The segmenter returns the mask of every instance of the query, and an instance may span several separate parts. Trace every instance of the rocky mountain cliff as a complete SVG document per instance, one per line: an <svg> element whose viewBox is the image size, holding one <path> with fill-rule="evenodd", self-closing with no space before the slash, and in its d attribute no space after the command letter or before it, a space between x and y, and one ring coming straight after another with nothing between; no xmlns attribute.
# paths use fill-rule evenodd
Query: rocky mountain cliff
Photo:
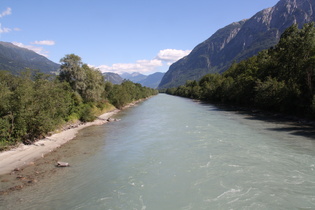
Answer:
<svg viewBox="0 0 315 210"><path fill-rule="evenodd" d="M59 68L60 65L51 61L45 57L25 48L22 48L8 42L1 42L0 40L0 70L4 70L12 72L14 74L16 74L22 70L26 68L35 69L45 73L51 73L49 74L56 72Z"/></svg>
<svg viewBox="0 0 315 210"><path fill-rule="evenodd" d="M158 88L166 88L178 86L184 84L188 80L197 80L208 73L221 73L228 69L233 62L237 62L257 54L261 50L270 48L276 44L284 30L293 24L298 24L300 27L307 22L315 21L315 0L281 0L273 7L265 9L255 14L252 18L233 23L219 30L208 39L195 47L190 54L171 65L169 69L164 76Z"/></svg>

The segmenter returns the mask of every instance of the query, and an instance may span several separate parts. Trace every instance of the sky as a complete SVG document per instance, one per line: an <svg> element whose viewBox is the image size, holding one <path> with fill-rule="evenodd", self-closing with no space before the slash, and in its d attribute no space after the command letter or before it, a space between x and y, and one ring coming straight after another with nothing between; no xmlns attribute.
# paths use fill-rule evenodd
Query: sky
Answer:
<svg viewBox="0 0 315 210"><path fill-rule="evenodd" d="M40 0L0 0L0 41L11 42L18 46L30 49L57 63L67 54L75 54L80 56L83 62L104 72L113 72L117 73L128 72L139 72L146 75L156 72L166 72L171 64L188 54L194 47L208 38L219 29L231 23L250 18L261 10L275 5L279 0L153 0Z"/></svg>

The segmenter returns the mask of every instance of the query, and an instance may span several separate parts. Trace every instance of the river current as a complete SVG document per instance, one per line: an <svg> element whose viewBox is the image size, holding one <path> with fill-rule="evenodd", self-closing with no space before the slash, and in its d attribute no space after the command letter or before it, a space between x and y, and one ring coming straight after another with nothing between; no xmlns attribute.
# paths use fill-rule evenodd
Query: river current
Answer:
<svg viewBox="0 0 315 210"><path fill-rule="evenodd" d="M62 169L50 177L34 185L0 198L0 209L139 209L146 210L231 209L315 209L315 139L305 131L294 125L273 120L261 119L252 115L221 109L215 106L164 94L160 94L114 116L121 121L90 127L81 131L77 138L69 143L69 153L74 153L63 160L70 163L71 167ZM78 154L76 148L89 146L89 153Z"/></svg>

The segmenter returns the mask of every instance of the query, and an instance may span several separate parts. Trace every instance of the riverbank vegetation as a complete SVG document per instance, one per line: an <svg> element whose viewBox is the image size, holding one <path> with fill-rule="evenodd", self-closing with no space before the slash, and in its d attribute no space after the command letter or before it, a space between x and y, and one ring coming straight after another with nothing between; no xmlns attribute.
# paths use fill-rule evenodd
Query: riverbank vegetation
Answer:
<svg viewBox="0 0 315 210"><path fill-rule="evenodd" d="M258 108L270 111L278 112L306 117L315 118L315 95L314 91L315 79L315 30L313 22L305 25L300 30L295 24L289 28L282 34L279 42L275 47L261 52L256 56L232 65L227 71L222 74L211 74L205 75L200 81L187 81L185 85L174 88L167 89L165 93L212 102L230 104L254 108Z"/></svg>
<svg viewBox="0 0 315 210"><path fill-rule="evenodd" d="M115 85L105 81L100 71L90 67L82 62L80 57L74 54L70 54L61 59L61 65L59 77L48 75L32 70L26 70L19 75L13 75L5 71L0 71L0 151L8 146L13 145L19 142L30 143L67 123L75 122L79 120L85 122L94 120L99 115L116 107L119 109L132 102L158 93L156 90L133 83L129 81L125 81L120 85Z"/></svg>

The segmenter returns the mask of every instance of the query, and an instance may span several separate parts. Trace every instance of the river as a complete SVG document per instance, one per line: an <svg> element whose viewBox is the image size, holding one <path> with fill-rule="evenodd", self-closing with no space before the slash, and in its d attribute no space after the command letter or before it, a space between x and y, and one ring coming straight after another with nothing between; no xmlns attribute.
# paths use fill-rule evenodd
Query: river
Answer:
<svg viewBox="0 0 315 210"><path fill-rule="evenodd" d="M183 98L160 94L114 116L121 121L90 127L81 131L77 138L67 144L69 154L62 160L70 162L71 167L61 169L50 177L20 191L0 197L0 209L143 209L151 210L226 209L315 209L315 140L306 134L310 131L291 124L266 118L260 119L254 115L221 109L215 106ZM75 152L81 147L88 148L88 152L81 153Z"/></svg>

